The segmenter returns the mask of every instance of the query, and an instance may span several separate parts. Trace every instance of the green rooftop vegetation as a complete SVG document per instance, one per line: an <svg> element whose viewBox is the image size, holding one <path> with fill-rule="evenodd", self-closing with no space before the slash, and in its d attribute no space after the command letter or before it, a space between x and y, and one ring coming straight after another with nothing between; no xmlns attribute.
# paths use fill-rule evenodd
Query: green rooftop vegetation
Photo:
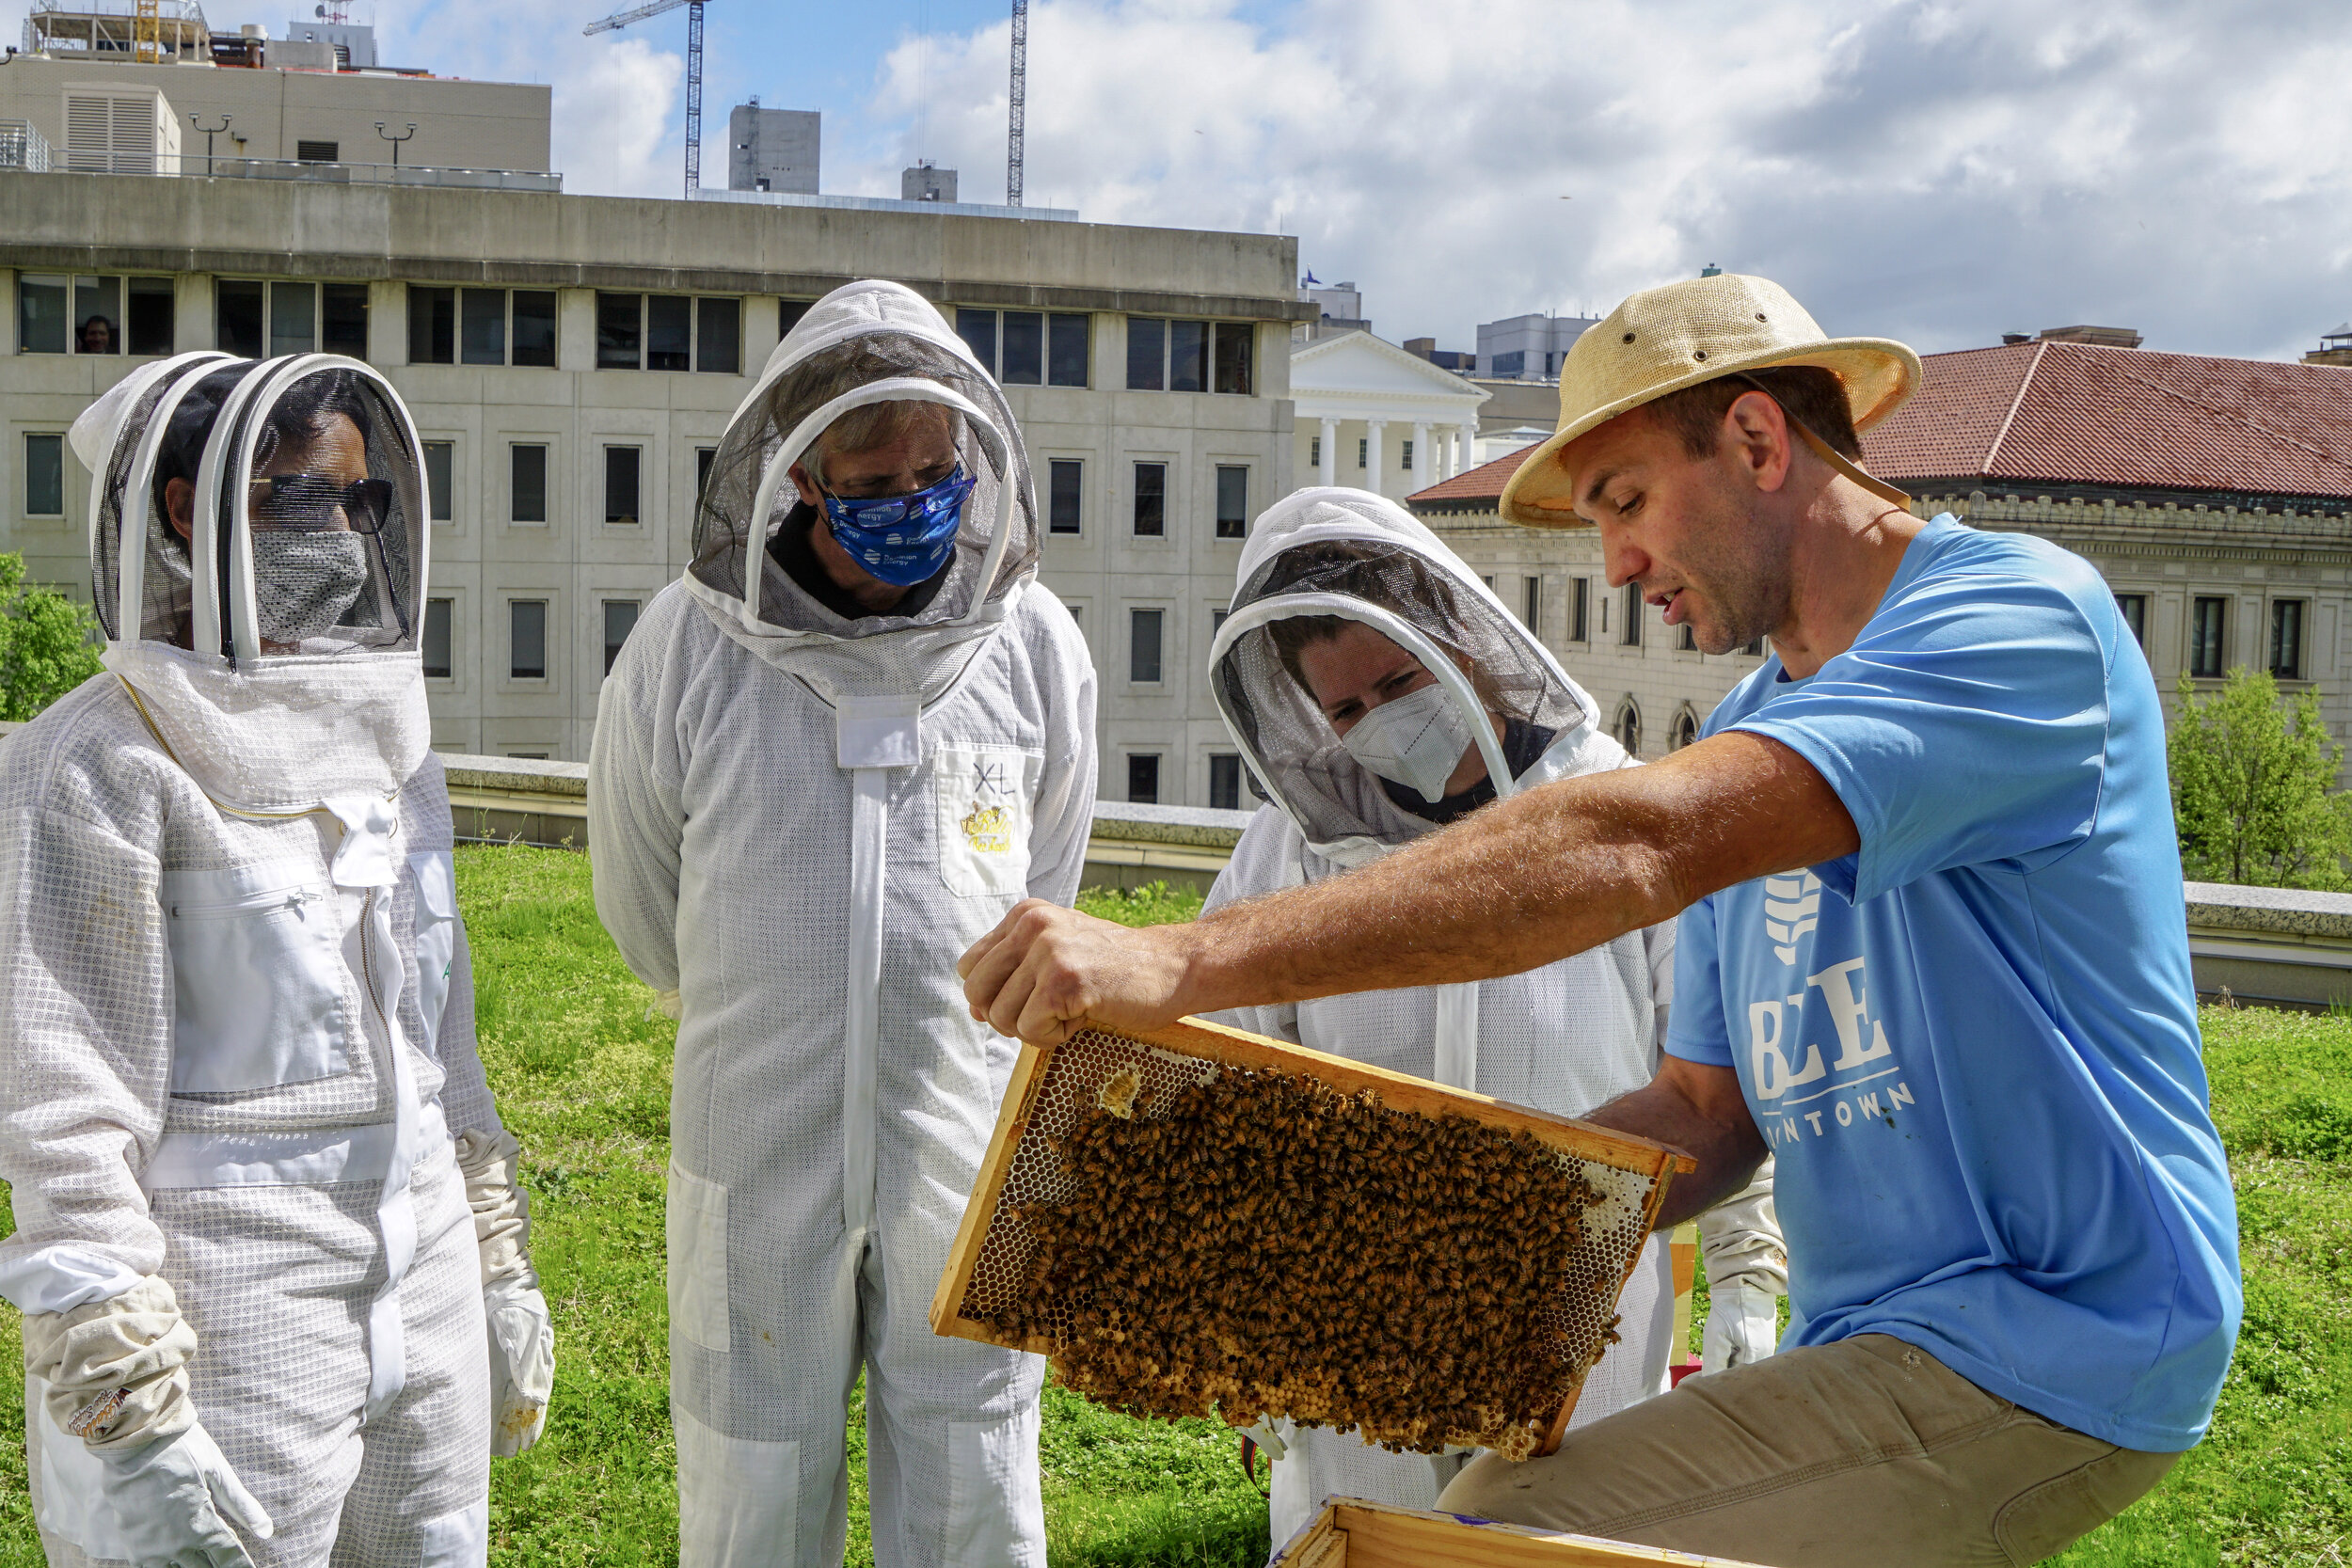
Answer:
<svg viewBox="0 0 2352 1568"><path fill-rule="evenodd" d="M482 1051L505 1119L525 1144L537 1258L559 1332L559 1378L546 1439L530 1453L494 1465L491 1560L501 1568L675 1563L677 1555L667 1372L662 1246L671 1026L620 961L594 915L584 855L512 847L461 850L458 882L474 951ZM2341 1563L2352 1543L2352 1018L2209 1008L2203 1018L2216 1105L2240 1196L2248 1321L2212 1435L2146 1500L2060 1559L2069 1565ZM1110 1414L1049 1386L1041 1445L1053 1561L1072 1565L1258 1565L1267 1554L1265 1506L1238 1467L1234 1439L1209 1422L1147 1423ZM41 1562L24 1488L20 1379L0 1379L0 1568ZM1160 887L1087 895L1093 911L1138 925L1192 916L1199 897ZM852 1408L850 1563L872 1561L866 1532L861 1411ZM15 1339L13 1312L0 1306L0 1335Z"/></svg>

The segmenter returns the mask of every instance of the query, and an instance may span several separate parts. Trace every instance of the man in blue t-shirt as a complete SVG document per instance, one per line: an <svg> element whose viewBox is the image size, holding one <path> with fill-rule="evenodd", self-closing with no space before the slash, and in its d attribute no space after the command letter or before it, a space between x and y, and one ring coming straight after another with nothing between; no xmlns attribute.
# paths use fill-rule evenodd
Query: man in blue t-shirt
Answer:
<svg viewBox="0 0 2352 1568"><path fill-rule="evenodd" d="M1857 436L1916 387L1917 357L1886 340L1828 340L1787 293L1760 279L1722 275L1639 293L1578 341L1562 371L1562 427L1505 487L1503 515L1539 526L1597 525L1612 582L1631 582L1708 654L1771 636L1775 654L1720 705L1700 740L1656 766L1536 787L1354 873L1224 910L1194 926L1136 932L1025 904L962 960L974 1011L1029 1038L1060 1038L1079 1018L1146 1026L1185 1012L1516 973L1681 911L1668 1050L1654 1082L1590 1118L1681 1147L1699 1165L1669 1192L1661 1226L1705 1209L1774 1154L1792 1316L1780 1355L1702 1379L1573 1433L1555 1455L1514 1465L1489 1454L1470 1465L1440 1499L1452 1511L1773 1564L2026 1564L2055 1552L2142 1496L2205 1431L2241 1315L2233 1198L2206 1101L2158 698L2144 658L2095 570L2052 545L1913 516L1903 497L1860 469Z"/></svg>

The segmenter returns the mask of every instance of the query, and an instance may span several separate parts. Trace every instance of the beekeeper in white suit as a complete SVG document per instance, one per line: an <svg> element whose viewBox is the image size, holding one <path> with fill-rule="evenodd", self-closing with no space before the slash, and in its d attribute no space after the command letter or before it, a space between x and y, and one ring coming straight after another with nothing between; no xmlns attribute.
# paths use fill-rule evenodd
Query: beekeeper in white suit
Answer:
<svg viewBox="0 0 2352 1568"><path fill-rule="evenodd" d="M1243 549L1236 595L1211 650L1211 684L1232 737L1267 796L1209 895L1209 908L1342 873L1518 790L1547 781L1635 765L1602 727L1594 702L1438 538L1392 502L1358 489L1311 488L1283 499L1260 517ZM1672 991L1674 927L1664 924L1532 972L1476 984L1375 991L1219 1015L1219 1021L1327 1052L1561 1115L1578 1116L1651 1079ZM1272 1453L1272 1538L1284 1542L1334 1493L1427 1509L1468 1457L1391 1453L1350 1433L1284 1425L1251 1432ZM1620 1336L1585 1381L1571 1424L1588 1423L1665 1387L1675 1290L1664 1236L1651 1237L1618 1304ZM1750 1204L1701 1222L1712 1234L1770 1225Z"/></svg>
<svg viewBox="0 0 2352 1568"><path fill-rule="evenodd" d="M1017 1047L970 1018L954 967L961 951L1025 896L1069 902L1082 875L1095 780L1094 675L1073 617L1036 578L1040 539L1027 460L1002 392L930 305L899 285L861 281L818 302L779 347L723 436L697 516L690 572L652 602L604 686L591 766L590 832L597 910L627 960L677 1015L668 1220L673 1394L685 1566L837 1563L846 1520L845 1403L863 1367L875 1557L891 1565L1044 1563L1036 1454L1040 1358L930 1334L927 1312L986 1145Z"/></svg>
<svg viewBox="0 0 2352 1568"><path fill-rule="evenodd" d="M413 428L391 388L362 364L321 355L254 362L197 354L140 368L75 422L72 442L92 473L93 584L107 666L0 750L0 1171L11 1187L17 1230L0 1248L0 1291L25 1313L27 1462L35 1515L50 1563L480 1565L485 1557L488 1459L535 1438L553 1375L548 1312L524 1249L525 1209L473 1040L469 968L452 880L452 823L441 769L431 756L419 653L427 511Z"/></svg>

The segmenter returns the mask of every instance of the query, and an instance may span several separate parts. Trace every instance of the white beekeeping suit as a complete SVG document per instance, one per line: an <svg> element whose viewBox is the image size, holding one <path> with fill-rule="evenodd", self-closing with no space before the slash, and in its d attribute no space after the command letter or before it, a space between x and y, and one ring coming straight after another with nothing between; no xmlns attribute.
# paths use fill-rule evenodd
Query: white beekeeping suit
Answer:
<svg viewBox="0 0 2352 1568"><path fill-rule="evenodd" d="M75 422L72 440L92 474L93 586L107 669L51 707L0 752L0 1174L10 1185L17 1229L0 1248L0 1292L25 1312L27 1463L36 1519L51 1563L467 1565L485 1561L494 1396L509 1449L534 1434L553 1370L545 1307L529 1269L511 1155L474 1048L469 965L452 878L452 823L442 772L432 757L418 645L428 512L413 427L392 389L362 364L322 355L254 362L198 354L141 368Z"/></svg>
<svg viewBox="0 0 2352 1568"><path fill-rule="evenodd" d="M1636 765L1603 729L1594 702L1443 543L1394 503L1357 489L1311 488L1283 499L1259 518L1243 551L1237 591L1211 654L1212 686L1232 737L1266 797L1207 901L1211 908L1359 867L1485 802L1546 782ZM1529 973L1475 984L1374 991L1219 1014L1220 1021L1327 1052L1562 1115L1578 1116L1650 1081L1659 1058L1673 975L1673 926L1668 922ZM1371 1448L1352 1433L1285 1426L1271 1484L1273 1540L1280 1544L1332 1493L1428 1509L1461 1462ZM1410 726L1363 718L1344 741L1281 650L1353 623L1373 628L1438 677L1394 705ZM1675 1293L1664 1238L1651 1238L1618 1305L1620 1336L1586 1379L1571 1424L1581 1427L1664 1387ZM1474 744L1486 763L1486 781L1450 798L1442 785ZM1427 788L1397 782L1420 770Z"/></svg>
<svg viewBox="0 0 2352 1568"><path fill-rule="evenodd" d="M1044 1562L1036 1451L1041 1359L930 1333L927 1311L984 1152L1017 1046L970 1019L954 962L1021 897L1073 898L1089 840L1095 770L1093 671L1072 616L1035 578L1040 539L1027 460L1002 392L930 304L895 283L846 285L814 306L777 350L723 436L696 519L692 566L650 605L604 686L591 766L590 832L597 910L632 970L658 991L677 993L667 1240L673 1395L685 1567L837 1563L846 1520L845 1402L863 1366L875 1557L896 1565ZM840 615L781 566L776 551L826 521L795 500L787 472L848 409L893 401L945 404L957 413L957 458L972 483L945 564L916 612Z"/></svg>

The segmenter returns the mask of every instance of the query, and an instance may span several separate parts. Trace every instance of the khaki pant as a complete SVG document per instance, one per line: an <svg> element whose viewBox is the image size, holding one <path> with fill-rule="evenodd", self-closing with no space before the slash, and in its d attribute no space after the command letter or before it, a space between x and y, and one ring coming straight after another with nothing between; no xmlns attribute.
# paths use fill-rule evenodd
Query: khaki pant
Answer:
<svg viewBox="0 0 2352 1568"><path fill-rule="evenodd" d="M2026 1564L2042 1560L2117 1513L2153 1486L2181 1456L2124 1449L2052 1422L1977 1387L1925 1353L1885 1335L1866 1335L1828 1346L1796 1349L1749 1366L1701 1378L1571 1433L1553 1456L1515 1464L1483 1453L1443 1492L1438 1507L1455 1513L1791 1568L1929 1568Z"/></svg>

